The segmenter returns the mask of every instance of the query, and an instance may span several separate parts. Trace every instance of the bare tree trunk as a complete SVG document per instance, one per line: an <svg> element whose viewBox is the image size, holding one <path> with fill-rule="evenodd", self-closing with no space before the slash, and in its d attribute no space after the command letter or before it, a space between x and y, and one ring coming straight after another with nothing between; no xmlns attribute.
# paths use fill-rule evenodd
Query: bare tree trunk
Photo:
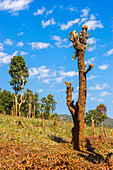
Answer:
<svg viewBox="0 0 113 170"><path fill-rule="evenodd" d="M17 116L17 95L15 93L15 116Z"/></svg>
<svg viewBox="0 0 113 170"><path fill-rule="evenodd" d="M86 41L89 35L88 33L87 35L87 26L82 26L82 32L78 33L80 34L80 38L79 36L76 32L75 34L75 30L72 32L70 32L70 41L74 42L73 43L73 46L76 50L76 57L78 57L78 62L79 80L79 95L78 100L74 106L74 101L72 101L72 93L73 89L70 82L69 83L65 82L67 87L66 94L67 92L67 104L68 108L72 115L74 126L72 129L72 141L73 149L80 150L82 150L83 145L84 133L84 117L85 113L86 95L86 90L87 92L86 85L86 74L92 69L93 65L89 65L89 67L86 71L85 68L85 66L84 55L86 47Z"/></svg>
<svg viewBox="0 0 113 170"><path fill-rule="evenodd" d="M42 111L42 126L44 126L44 113Z"/></svg>
<svg viewBox="0 0 113 170"><path fill-rule="evenodd" d="M13 108L12 110L12 118L13 116Z"/></svg>
<svg viewBox="0 0 113 170"><path fill-rule="evenodd" d="M6 114L5 109L4 111L4 117Z"/></svg>
<svg viewBox="0 0 113 170"><path fill-rule="evenodd" d="M35 109L36 107L34 103L34 112L33 116L35 119Z"/></svg>
<svg viewBox="0 0 113 170"><path fill-rule="evenodd" d="M31 115L31 103L29 103L29 112L28 116L30 119Z"/></svg>

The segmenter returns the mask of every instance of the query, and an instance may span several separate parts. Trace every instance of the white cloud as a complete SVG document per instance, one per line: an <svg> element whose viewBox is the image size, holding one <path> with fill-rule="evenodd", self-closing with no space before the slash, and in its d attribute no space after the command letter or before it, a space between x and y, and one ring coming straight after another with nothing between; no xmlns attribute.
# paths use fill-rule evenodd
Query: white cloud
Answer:
<svg viewBox="0 0 113 170"><path fill-rule="evenodd" d="M6 54L8 53L0 52L0 64L8 64L10 61L12 57L17 55L18 51L15 51L12 55Z"/></svg>
<svg viewBox="0 0 113 170"><path fill-rule="evenodd" d="M80 19L76 19L72 21L68 21L67 24L63 24L59 25L61 26L61 30L66 30L73 26L74 24L78 23Z"/></svg>
<svg viewBox="0 0 113 170"><path fill-rule="evenodd" d="M59 89L61 90L57 90L57 92L61 92L67 90L65 89Z"/></svg>
<svg viewBox="0 0 113 170"><path fill-rule="evenodd" d="M95 20L96 19L93 13L92 15L91 13L90 18L91 20Z"/></svg>
<svg viewBox="0 0 113 170"><path fill-rule="evenodd" d="M24 34L25 33L21 32L16 35L20 36Z"/></svg>
<svg viewBox="0 0 113 170"><path fill-rule="evenodd" d="M98 99L99 102L103 102L105 100L101 99Z"/></svg>
<svg viewBox="0 0 113 170"><path fill-rule="evenodd" d="M43 82L47 84L50 84L50 81L53 79L44 79Z"/></svg>
<svg viewBox="0 0 113 170"><path fill-rule="evenodd" d="M49 74L50 70L46 68L48 66L43 65L43 66L36 68L37 67L31 68L29 69L30 73L30 78L36 76L37 74L37 78L40 79L42 78L43 79L51 76Z"/></svg>
<svg viewBox="0 0 113 170"><path fill-rule="evenodd" d="M54 18L52 18L47 21L42 20L41 22L43 27L44 28L50 25L55 25L56 23L54 20Z"/></svg>
<svg viewBox="0 0 113 170"><path fill-rule="evenodd" d="M109 56L113 54L113 48L110 50L105 54L103 55L105 56Z"/></svg>
<svg viewBox="0 0 113 170"><path fill-rule="evenodd" d="M69 7L65 8L72 12L74 11L78 12L77 8L71 6L67 6Z"/></svg>
<svg viewBox="0 0 113 170"><path fill-rule="evenodd" d="M103 64L105 65L100 65L97 67L101 70L106 70L109 66L109 64Z"/></svg>
<svg viewBox="0 0 113 170"><path fill-rule="evenodd" d="M20 55L23 56L24 55L28 55L28 53L23 51L20 51Z"/></svg>
<svg viewBox="0 0 113 170"><path fill-rule="evenodd" d="M17 47L21 47L25 44L21 41L17 43Z"/></svg>
<svg viewBox="0 0 113 170"><path fill-rule="evenodd" d="M32 49L42 49L47 48L51 45L49 43L39 42L31 42L33 43L29 43L27 44L32 46Z"/></svg>
<svg viewBox="0 0 113 170"><path fill-rule="evenodd" d="M99 96L104 97L110 95L110 93L106 91L103 92L99 94L101 95Z"/></svg>
<svg viewBox="0 0 113 170"><path fill-rule="evenodd" d="M65 42L67 42L67 39L66 38L62 39L61 36L55 36L57 35L53 36L52 35L52 40L60 41Z"/></svg>
<svg viewBox="0 0 113 170"><path fill-rule="evenodd" d="M103 26L100 20L99 21L95 20L92 20L85 22L85 24L83 24L88 26L88 30L93 30L93 31L97 28L103 28Z"/></svg>
<svg viewBox="0 0 113 170"><path fill-rule="evenodd" d="M46 8L45 7L41 7L43 8L36 10L38 11L32 14L36 16L37 15L41 15L45 12Z"/></svg>
<svg viewBox="0 0 113 170"><path fill-rule="evenodd" d="M6 11L4 10L8 11L7 10L12 13L14 14L16 12L21 10L28 9L29 5L33 0L4 0L0 1L0 11Z"/></svg>
<svg viewBox="0 0 113 170"><path fill-rule="evenodd" d="M88 48L88 51L91 52L95 50L96 49L96 45L93 46Z"/></svg>
<svg viewBox="0 0 113 170"><path fill-rule="evenodd" d="M96 97L91 97L90 100L96 100Z"/></svg>
<svg viewBox="0 0 113 170"><path fill-rule="evenodd" d="M5 49L3 48L4 44L0 43L0 50L3 51Z"/></svg>
<svg viewBox="0 0 113 170"><path fill-rule="evenodd" d="M43 89L39 89L38 92L41 92L39 93L43 92Z"/></svg>
<svg viewBox="0 0 113 170"><path fill-rule="evenodd" d="M80 24L86 21L88 19L86 18L82 18L78 24L80 27Z"/></svg>
<svg viewBox="0 0 113 170"><path fill-rule="evenodd" d="M84 13L80 16L83 17L87 17L90 9L89 8L85 8L85 9L80 10Z"/></svg>
<svg viewBox="0 0 113 170"><path fill-rule="evenodd" d="M3 42L7 45L13 46L11 45L13 45L13 41L11 39L7 39Z"/></svg>
<svg viewBox="0 0 113 170"><path fill-rule="evenodd" d="M95 57L92 57L92 58L86 61L85 60L85 64L92 64L94 61Z"/></svg>
<svg viewBox="0 0 113 170"><path fill-rule="evenodd" d="M46 12L46 16L53 13L53 10L50 10Z"/></svg>
<svg viewBox="0 0 113 170"><path fill-rule="evenodd" d="M55 44L58 48L68 48L73 44L71 43L67 44L67 39L66 38L62 39L61 36L55 36L57 35L53 36L52 35L52 39L56 41Z"/></svg>
<svg viewBox="0 0 113 170"><path fill-rule="evenodd" d="M90 37L87 41L87 44L93 45L94 44L97 42L97 38L96 40L93 36L91 39Z"/></svg>
<svg viewBox="0 0 113 170"><path fill-rule="evenodd" d="M43 65L43 66L36 68L37 67L33 67L29 69L30 73L30 78L37 77L39 81L40 80L42 79L42 82L45 83L49 84L52 80L53 83L58 83L62 82L62 80L66 77L72 77L78 75L78 73L74 71L70 71L66 72L60 69L61 70L55 70L52 68L47 68L47 66Z"/></svg>
<svg viewBox="0 0 113 170"><path fill-rule="evenodd" d="M78 97L78 93L76 92L75 91L72 95L72 98L75 99Z"/></svg>
<svg viewBox="0 0 113 170"><path fill-rule="evenodd" d="M91 80L95 78L100 77L98 76L90 75L87 79L87 80Z"/></svg>
<svg viewBox="0 0 113 170"><path fill-rule="evenodd" d="M97 83L95 87L90 86L89 89L92 90L101 90L107 87L108 87L107 83L105 83L101 86L98 84Z"/></svg>
<svg viewBox="0 0 113 170"><path fill-rule="evenodd" d="M79 74L78 73L78 72L73 71L63 72L65 71L61 71L59 72L61 76L66 77L72 77Z"/></svg>
<svg viewBox="0 0 113 170"><path fill-rule="evenodd" d="M61 83L63 79L63 77L58 77L56 79L55 77L55 81L58 83Z"/></svg>

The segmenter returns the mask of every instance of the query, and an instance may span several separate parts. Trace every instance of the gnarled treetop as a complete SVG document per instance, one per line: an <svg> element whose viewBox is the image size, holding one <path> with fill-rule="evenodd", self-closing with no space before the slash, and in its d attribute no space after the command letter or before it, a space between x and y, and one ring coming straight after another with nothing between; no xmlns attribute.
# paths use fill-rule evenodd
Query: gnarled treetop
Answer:
<svg viewBox="0 0 113 170"><path fill-rule="evenodd" d="M77 52L79 50L85 51L86 49L86 42L90 34L88 33L87 35L87 29L88 29L87 25L84 26L82 26L82 31L79 32L80 36L78 34L76 31L76 30L70 32L70 35L69 38L71 42L72 40L73 46Z"/></svg>

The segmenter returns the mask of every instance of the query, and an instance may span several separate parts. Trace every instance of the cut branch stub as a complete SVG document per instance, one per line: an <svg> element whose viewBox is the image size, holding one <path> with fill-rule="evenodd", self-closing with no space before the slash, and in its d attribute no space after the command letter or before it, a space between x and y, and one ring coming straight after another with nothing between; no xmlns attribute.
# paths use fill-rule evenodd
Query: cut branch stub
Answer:
<svg viewBox="0 0 113 170"><path fill-rule="evenodd" d="M66 89L67 98L66 96L67 100L68 103L68 101L71 102L72 100L72 95L73 87L71 87L71 84L73 83L67 82L65 80L66 87L67 85L67 91Z"/></svg>
<svg viewBox="0 0 113 170"><path fill-rule="evenodd" d="M89 68L86 70L85 74L86 74L95 66L93 64L89 64Z"/></svg>

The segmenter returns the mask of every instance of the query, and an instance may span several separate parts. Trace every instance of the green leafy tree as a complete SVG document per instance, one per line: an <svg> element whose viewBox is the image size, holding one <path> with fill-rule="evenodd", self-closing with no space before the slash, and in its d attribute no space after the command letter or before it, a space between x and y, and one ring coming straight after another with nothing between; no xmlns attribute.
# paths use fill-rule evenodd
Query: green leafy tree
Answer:
<svg viewBox="0 0 113 170"><path fill-rule="evenodd" d="M11 86L13 86L13 88L15 91L15 113L17 117L17 96L19 91L22 90L23 90L22 87L23 79L24 81L24 86L27 82L26 78L28 78L29 74L29 72L25 61L23 57L19 55L18 56L14 56L11 60L10 65L9 63L10 69L9 68L8 72L10 75L12 79L11 79L9 83L10 83Z"/></svg>
<svg viewBox="0 0 113 170"><path fill-rule="evenodd" d="M56 106L57 102L54 100L54 96L50 94L49 93L46 99L46 97L42 97L41 102L41 111L44 112L45 119L46 117L47 119L50 118L51 112L53 113L53 111L55 111Z"/></svg>
<svg viewBox="0 0 113 170"><path fill-rule="evenodd" d="M5 111L7 115L8 113L10 115L13 105L12 96L11 92L6 90L4 90L2 91L4 92L0 91L0 111L2 114L4 110Z"/></svg>
<svg viewBox="0 0 113 170"><path fill-rule="evenodd" d="M92 122L91 121L91 117L95 118L94 119L95 124L98 124L99 123L99 119L98 112L95 110L88 110L90 111L86 112L85 121L88 126L91 126Z"/></svg>

